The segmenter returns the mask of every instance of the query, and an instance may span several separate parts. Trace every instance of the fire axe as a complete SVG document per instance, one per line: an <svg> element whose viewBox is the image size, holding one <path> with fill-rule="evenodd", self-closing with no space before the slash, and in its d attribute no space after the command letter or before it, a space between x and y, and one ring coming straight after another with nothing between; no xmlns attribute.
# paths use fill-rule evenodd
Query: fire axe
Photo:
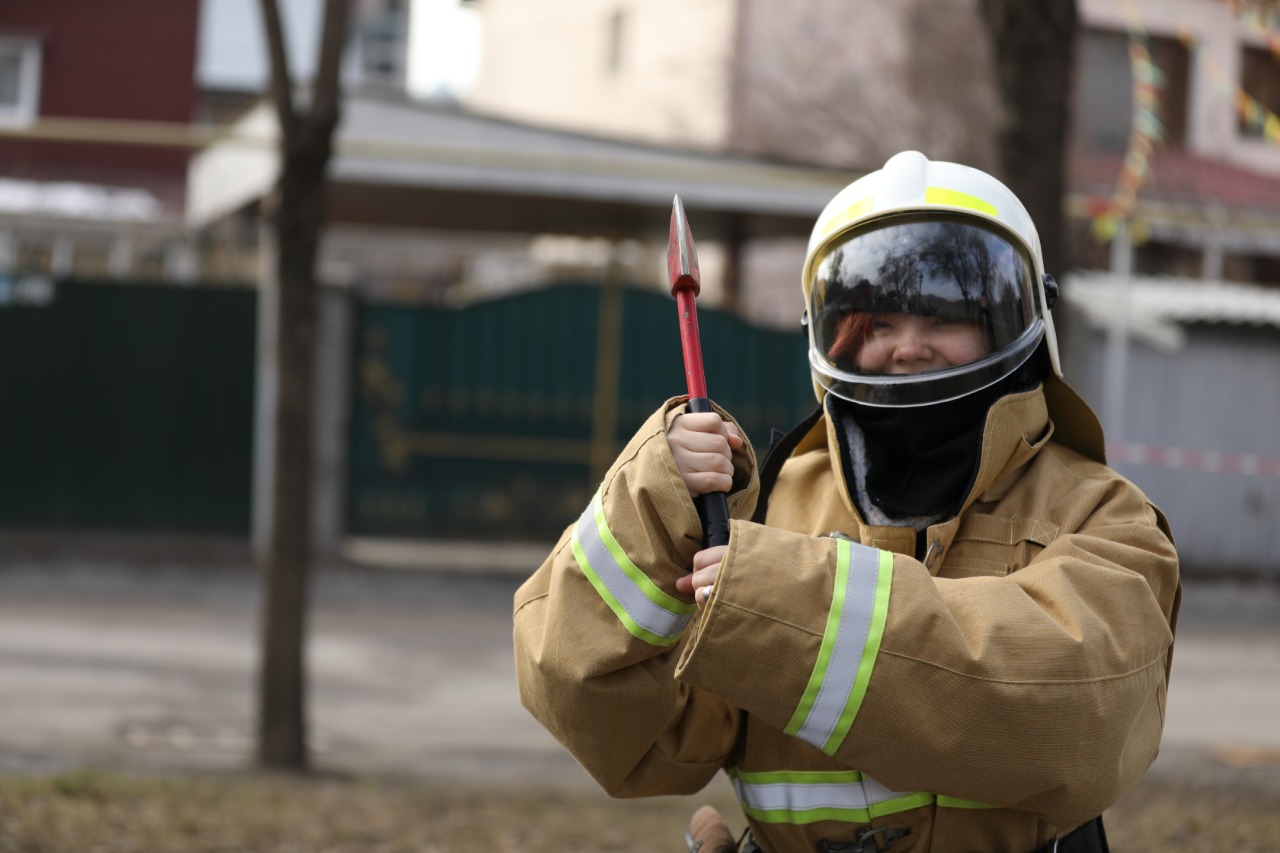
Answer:
<svg viewBox="0 0 1280 853"><path fill-rule="evenodd" d="M700 289L699 267L693 238L680 197L675 195L670 223L667 264L670 285L677 304L685 374L689 398L688 411L692 413L706 413L714 411L706 388L695 301ZM705 547L729 544L729 519L726 496L724 492L712 492L694 498L703 526Z"/></svg>

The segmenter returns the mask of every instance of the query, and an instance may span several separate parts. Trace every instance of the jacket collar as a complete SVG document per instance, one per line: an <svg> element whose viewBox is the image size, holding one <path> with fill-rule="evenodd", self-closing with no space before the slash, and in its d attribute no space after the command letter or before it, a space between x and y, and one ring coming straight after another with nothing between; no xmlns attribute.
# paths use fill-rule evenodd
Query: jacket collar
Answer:
<svg viewBox="0 0 1280 853"><path fill-rule="evenodd" d="M996 401L988 412L982 435L979 465L973 485L961 506L961 514L978 499L992 499L1007 490L1018 471L1038 452L1053 432L1043 385L1028 391L1007 395ZM792 455L797 455L825 445L830 455L833 470L842 480L837 423L824 403L824 416L797 445ZM843 501L853 516L865 524L848 493L848 488L839 489Z"/></svg>

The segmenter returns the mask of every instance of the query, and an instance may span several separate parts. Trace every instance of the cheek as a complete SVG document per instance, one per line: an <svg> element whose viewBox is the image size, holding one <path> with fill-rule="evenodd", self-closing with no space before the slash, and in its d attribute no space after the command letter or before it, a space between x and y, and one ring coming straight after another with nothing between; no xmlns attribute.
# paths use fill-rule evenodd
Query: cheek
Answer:
<svg viewBox="0 0 1280 853"><path fill-rule="evenodd" d="M888 347L882 342L868 340L861 345L854 361L858 369L866 371L880 369L887 358Z"/></svg>
<svg viewBox="0 0 1280 853"><path fill-rule="evenodd" d="M972 328L951 336L945 341L945 351L949 360L954 364L962 364L979 359L990 353L984 335L980 329Z"/></svg>

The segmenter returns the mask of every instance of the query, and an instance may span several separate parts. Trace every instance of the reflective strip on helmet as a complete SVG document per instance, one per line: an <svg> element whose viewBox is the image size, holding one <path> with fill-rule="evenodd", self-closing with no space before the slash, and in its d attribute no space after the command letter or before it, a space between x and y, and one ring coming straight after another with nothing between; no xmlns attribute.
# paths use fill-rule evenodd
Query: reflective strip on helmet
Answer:
<svg viewBox="0 0 1280 853"><path fill-rule="evenodd" d="M652 645L669 646L677 640L696 610L694 605L685 603L664 592L631 561L610 530L604 515L601 494L598 490L590 505L580 517L570 544L580 569L631 635Z"/></svg>
<svg viewBox="0 0 1280 853"><path fill-rule="evenodd" d="M832 600L818 657L803 696L784 731L819 748L828 755L833 755L850 728L864 698L883 635L892 580L893 553L837 539L837 562Z"/></svg>
<svg viewBox="0 0 1280 853"><path fill-rule="evenodd" d="M969 194L955 190L938 187L926 187L925 198L926 203L971 209L993 217L998 217L998 211L995 205Z"/></svg>
<svg viewBox="0 0 1280 853"><path fill-rule="evenodd" d="M827 820L861 823L916 808L934 805L941 808L998 808L991 805L921 792L895 792L857 771L772 772L748 773L735 769L730 772L731 781L745 813L763 823L784 823L801 825Z"/></svg>
<svg viewBox="0 0 1280 853"><path fill-rule="evenodd" d="M824 236L829 235L848 223L858 219L870 211L873 201L873 196L866 196L849 205L842 211L829 220L824 230Z"/></svg>

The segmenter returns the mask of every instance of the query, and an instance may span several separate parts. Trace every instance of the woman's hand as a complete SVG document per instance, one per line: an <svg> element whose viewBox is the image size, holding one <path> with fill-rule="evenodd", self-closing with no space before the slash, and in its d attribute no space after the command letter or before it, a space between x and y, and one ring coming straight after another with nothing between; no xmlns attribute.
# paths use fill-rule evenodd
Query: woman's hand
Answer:
<svg viewBox="0 0 1280 853"><path fill-rule="evenodd" d="M725 421L716 413L680 414L675 418L667 432L667 440L678 469L691 495L695 496L715 492L729 492L732 486L733 476L732 452L742 446L743 440L732 423Z"/></svg>
<svg viewBox="0 0 1280 853"><path fill-rule="evenodd" d="M685 593L693 593L694 600L700 609L704 609L711 594L714 582L724 555L728 547L722 545L699 551L694 557L692 573L676 579L676 589Z"/></svg>

